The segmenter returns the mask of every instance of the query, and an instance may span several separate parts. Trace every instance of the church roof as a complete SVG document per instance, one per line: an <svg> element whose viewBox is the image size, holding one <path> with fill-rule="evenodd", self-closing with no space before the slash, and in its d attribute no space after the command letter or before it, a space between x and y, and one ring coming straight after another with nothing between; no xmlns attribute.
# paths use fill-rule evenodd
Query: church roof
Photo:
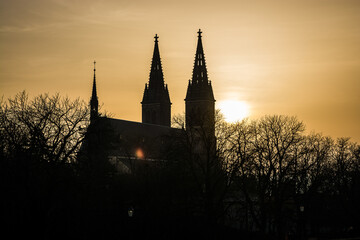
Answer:
<svg viewBox="0 0 360 240"><path fill-rule="evenodd" d="M98 124L100 124L103 128L105 125L111 129L113 137L112 146L109 152L109 156L132 157L136 157L141 158L141 156L137 156L139 149L146 159L163 159L163 154L166 149L169 139L174 139L174 137L182 135L182 129L173 128L165 126L129 121L125 120L102 117L98 119Z"/></svg>
<svg viewBox="0 0 360 240"><path fill-rule="evenodd" d="M107 118L102 118L105 119L110 123L113 128L117 133L121 133L125 135L138 135L140 136L154 138L165 135L168 135L172 133L177 132L182 129L173 128L161 125L150 124L131 121L119 119Z"/></svg>

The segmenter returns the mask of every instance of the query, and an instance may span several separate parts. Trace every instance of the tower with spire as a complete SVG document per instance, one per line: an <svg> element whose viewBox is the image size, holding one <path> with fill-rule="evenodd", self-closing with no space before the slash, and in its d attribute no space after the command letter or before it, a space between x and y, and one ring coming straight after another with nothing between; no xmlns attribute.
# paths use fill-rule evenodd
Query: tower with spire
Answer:
<svg viewBox="0 0 360 240"><path fill-rule="evenodd" d="M164 83L164 80L160 56L158 42L158 37L156 33L155 37L155 42L150 74L149 78L149 82L145 84L145 88L143 96L142 105L142 122L147 123L166 126L170 127L171 121L171 105L168 88L167 84Z"/></svg>
<svg viewBox="0 0 360 240"><path fill-rule="evenodd" d="M90 101L90 121L92 122L99 116L98 109L98 100L96 86L96 66L95 68L96 61L94 61L93 85L92 90L92 95Z"/></svg>
<svg viewBox="0 0 360 240"><path fill-rule="evenodd" d="M214 135L215 121L215 101L211 83L208 79L208 77L204 53L202 42L202 33L199 28L198 35L198 39L196 52L194 66L191 80L189 80L185 101L186 123L186 128L189 129L196 128L200 128L204 129L212 135Z"/></svg>

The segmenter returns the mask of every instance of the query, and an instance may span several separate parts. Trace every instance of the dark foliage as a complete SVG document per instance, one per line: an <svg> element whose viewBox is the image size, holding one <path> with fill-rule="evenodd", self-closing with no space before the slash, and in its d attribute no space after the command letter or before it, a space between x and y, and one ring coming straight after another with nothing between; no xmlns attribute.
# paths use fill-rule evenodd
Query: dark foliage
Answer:
<svg viewBox="0 0 360 240"><path fill-rule="evenodd" d="M268 116L253 122L247 120L234 124L227 124L221 118L216 121L216 145L198 129L196 134L184 131L182 137L173 137L164 155L167 160L154 164L144 164L134 169L131 174L121 174L108 159L108 153L118 139L114 134L110 126L93 124L88 127L89 112L83 103L45 95L40 96L29 102L23 92L7 102L1 102L0 131L0 159L2 235L10 234L11 238L34 236L39 239L75 238L82 239L138 239L142 238L173 239L223 239L233 237L249 239L304 239L311 236L326 239L334 237L359 237L360 195L360 146L343 137L335 141L319 134L304 135L304 125L295 118L283 116ZM179 125L184 126L182 120L177 118Z"/></svg>

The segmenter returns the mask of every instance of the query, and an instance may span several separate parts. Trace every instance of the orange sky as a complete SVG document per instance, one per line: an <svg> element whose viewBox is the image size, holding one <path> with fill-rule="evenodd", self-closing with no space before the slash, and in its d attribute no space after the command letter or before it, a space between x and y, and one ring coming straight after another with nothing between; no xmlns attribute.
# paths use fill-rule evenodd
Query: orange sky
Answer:
<svg viewBox="0 0 360 240"><path fill-rule="evenodd" d="M56 92L73 98L80 97L86 101L90 99L93 60L97 61L98 96L103 108L118 118L141 121L141 101L145 84L148 80L155 33L160 36L159 41L165 80L169 87L173 115L183 112L187 83L192 73L198 29L203 30L203 42L209 77L212 82L217 102L232 99L246 102L250 107L250 119L267 114L278 114L295 115L306 123L308 131L322 132L333 137L349 136L354 141L360 141L360 0L275 0L199 1L189 0L175 1L66 0L1 0L0 5L0 94L7 98L25 89L31 96L47 92L52 94Z"/></svg>

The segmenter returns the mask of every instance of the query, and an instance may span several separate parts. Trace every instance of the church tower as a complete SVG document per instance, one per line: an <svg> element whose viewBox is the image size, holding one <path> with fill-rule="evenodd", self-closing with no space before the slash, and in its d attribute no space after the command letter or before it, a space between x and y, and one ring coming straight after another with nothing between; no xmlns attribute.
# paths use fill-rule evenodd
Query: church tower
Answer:
<svg viewBox="0 0 360 240"><path fill-rule="evenodd" d="M207 71L202 43L202 33L199 28L198 35L198 39L192 78L193 79L189 80L185 102L186 104L185 108L186 116L186 129L199 128L206 129L207 132L214 136L215 122L215 101L211 83L208 79Z"/></svg>
<svg viewBox="0 0 360 240"><path fill-rule="evenodd" d="M145 88L142 103L142 122L147 123L166 126L170 127L171 123L171 104L167 84L164 83L164 79L163 74L160 56L158 42L158 37L159 36L155 35L155 43L150 73L149 82L145 84Z"/></svg>
<svg viewBox="0 0 360 240"><path fill-rule="evenodd" d="M96 73L95 75L96 70L95 66L96 62L94 60L94 73L93 80L92 95L90 101L90 120L91 122L95 120L99 115L98 110L98 100L96 86Z"/></svg>

